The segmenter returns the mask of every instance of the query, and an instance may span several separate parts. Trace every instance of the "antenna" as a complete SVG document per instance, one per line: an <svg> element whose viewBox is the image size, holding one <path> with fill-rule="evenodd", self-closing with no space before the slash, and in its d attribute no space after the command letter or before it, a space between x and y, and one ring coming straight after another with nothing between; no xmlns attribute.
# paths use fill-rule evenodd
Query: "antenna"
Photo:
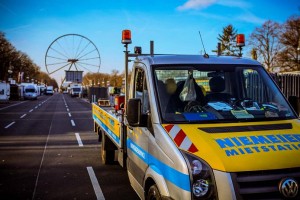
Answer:
<svg viewBox="0 0 300 200"><path fill-rule="evenodd" d="M203 48L204 52L204 56L203 54L204 58L209 58L209 56L206 52L202 38L201 33L199 30L199 34Z"/></svg>

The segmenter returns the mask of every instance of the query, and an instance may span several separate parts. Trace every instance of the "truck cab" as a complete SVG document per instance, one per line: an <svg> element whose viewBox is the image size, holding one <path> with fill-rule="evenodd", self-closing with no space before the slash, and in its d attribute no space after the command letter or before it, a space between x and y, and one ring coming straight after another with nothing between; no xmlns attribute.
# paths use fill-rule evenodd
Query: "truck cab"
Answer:
<svg viewBox="0 0 300 200"><path fill-rule="evenodd" d="M81 96L82 90L82 85L80 84L73 84L73 82L70 86L70 93L72 97L77 97Z"/></svg>
<svg viewBox="0 0 300 200"><path fill-rule="evenodd" d="M283 199L288 198L299 199L300 163L300 122L295 112L265 69L256 61L244 58L226 56L215 56L205 57L198 55L154 55L152 56L138 56L135 60L132 71L128 98L123 122L120 112L114 113L113 109L108 112L94 104L93 109L96 130L104 135L102 142L102 150L107 153L116 150L124 155L130 183L141 199L218 199L222 200L243 199Z"/></svg>

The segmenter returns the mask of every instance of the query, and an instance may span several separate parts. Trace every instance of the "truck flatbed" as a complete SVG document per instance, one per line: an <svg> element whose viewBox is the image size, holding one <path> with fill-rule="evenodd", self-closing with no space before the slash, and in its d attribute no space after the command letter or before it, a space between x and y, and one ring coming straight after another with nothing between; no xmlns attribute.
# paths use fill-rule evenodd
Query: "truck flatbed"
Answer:
<svg viewBox="0 0 300 200"><path fill-rule="evenodd" d="M120 132L122 127L121 121L122 117L120 114L116 113L114 107L108 106L100 106L95 103L93 103L93 118L98 124L107 134L118 147L122 146L121 145Z"/></svg>

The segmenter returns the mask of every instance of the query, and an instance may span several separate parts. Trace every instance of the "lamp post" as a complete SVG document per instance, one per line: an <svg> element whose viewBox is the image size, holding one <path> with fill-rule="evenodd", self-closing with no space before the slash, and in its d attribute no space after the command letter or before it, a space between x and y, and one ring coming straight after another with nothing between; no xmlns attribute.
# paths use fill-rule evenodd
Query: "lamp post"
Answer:
<svg viewBox="0 0 300 200"><path fill-rule="evenodd" d="M300 70L299 65L300 57L299 59L300 47L300 41L299 39L297 50L297 70Z"/></svg>
<svg viewBox="0 0 300 200"><path fill-rule="evenodd" d="M121 88L123 89L121 89L124 94L125 92L125 78L122 78L122 87Z"/></svg>
<svg viewBox="0 0 300 200"><path fill-rule="evenodd" d="M9 75L8 80L10 83L12 79L12 75L14 67L9 63L8 73Z"/></svg>

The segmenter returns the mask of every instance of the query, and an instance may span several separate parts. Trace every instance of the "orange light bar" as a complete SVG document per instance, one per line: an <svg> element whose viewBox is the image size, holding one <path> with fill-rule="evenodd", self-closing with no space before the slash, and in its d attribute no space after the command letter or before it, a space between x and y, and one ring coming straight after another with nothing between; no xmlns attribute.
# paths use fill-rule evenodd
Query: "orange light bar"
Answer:
<svg viewBox="0 0 300 200"><path fill-rule="evenodd" d="M245 38L244 34L238 34L236 37L236 44L238 47L242 47L245 46Z"/></svg>
<svg viewBox="0 0 300 200"><path fill-rule="evenodd" d="M128 44L132 43L131 38L131 31L129 30L123 30L122 33L122 42L121 40L122 44Z"/></svg>

